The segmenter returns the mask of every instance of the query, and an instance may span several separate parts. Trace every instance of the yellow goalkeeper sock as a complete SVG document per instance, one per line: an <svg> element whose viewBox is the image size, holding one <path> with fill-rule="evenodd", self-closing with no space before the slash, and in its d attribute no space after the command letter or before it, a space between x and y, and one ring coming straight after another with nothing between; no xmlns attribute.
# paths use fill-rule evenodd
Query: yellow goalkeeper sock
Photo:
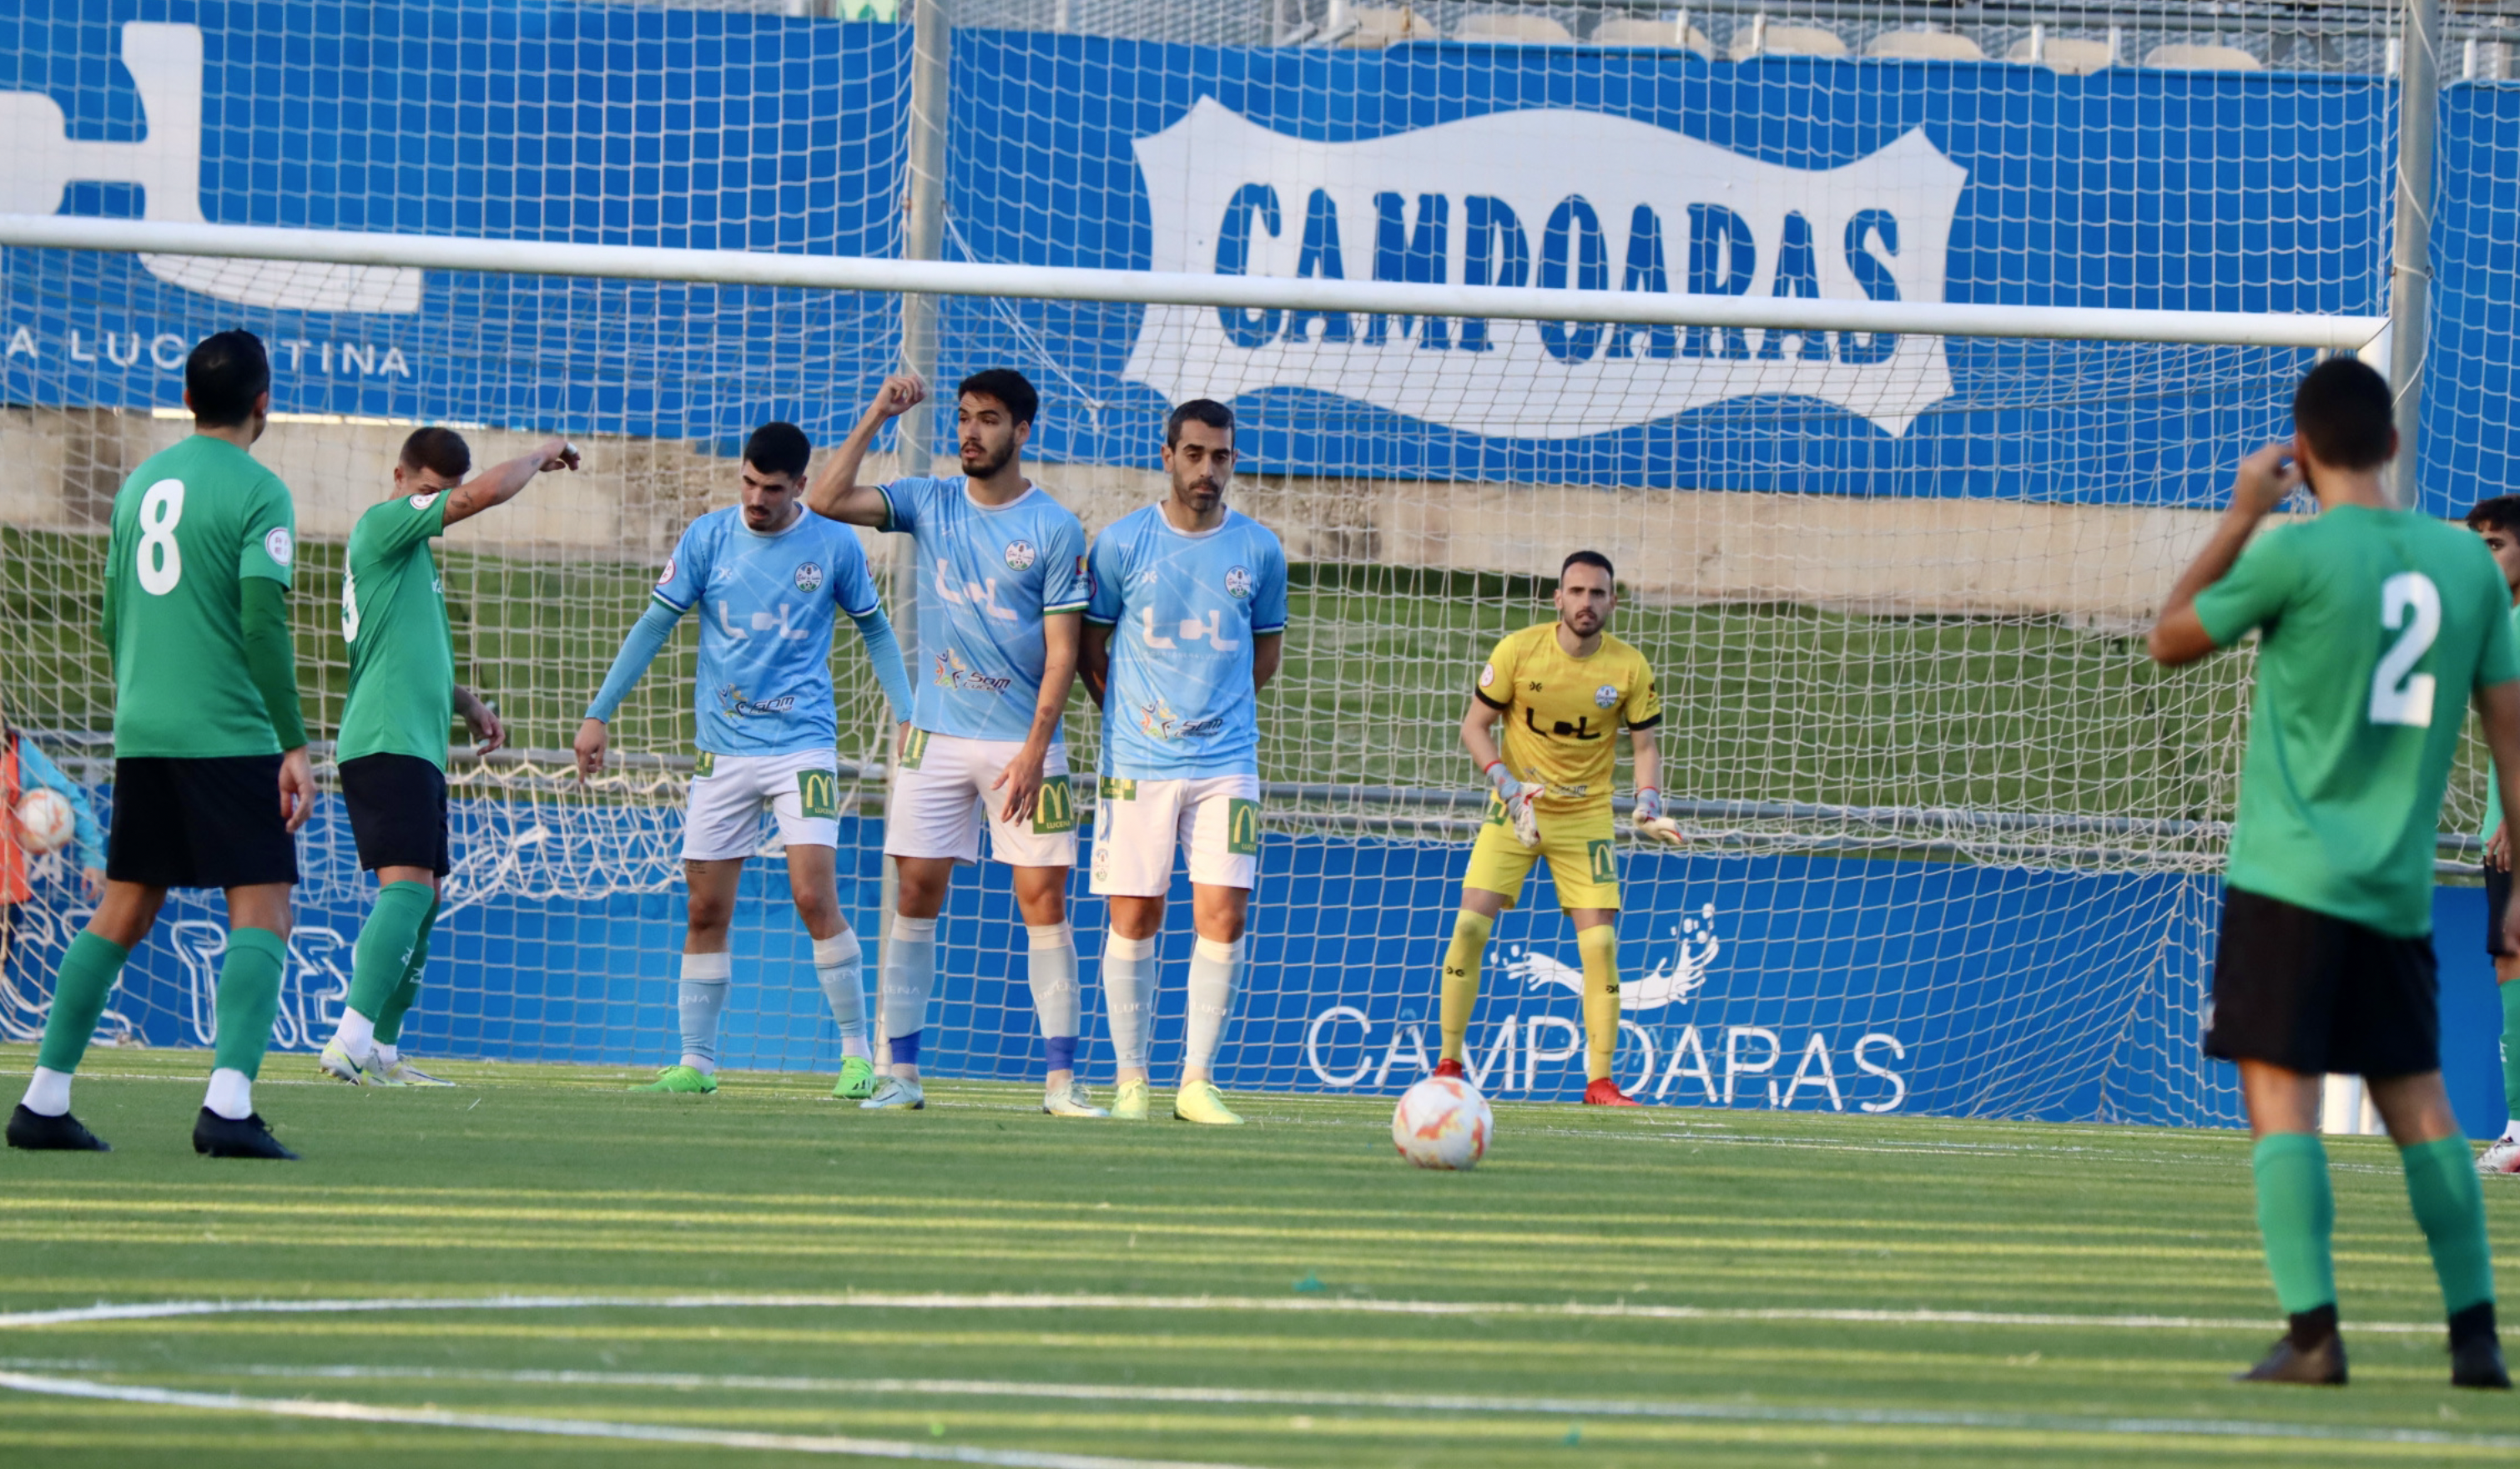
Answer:
<svg viewBox="0 0 2520 1469"><path fill-rule="evenodd" d="M1580 930L1577 936L1583 968L1583 1009L1587 1042L1587 1080L1599 1080L1610 1076L1617 1043L1620 1001L1615 931L1610 924Z"/></svg>
<svg viewBox="0 0 2520 1469"><path fill-rule="evenodd" d="M1466 1031L1478 998L1483 955L1492 932L1492 919L1464 908L1457 913L1453 937L1446 952L1440 983L1441 1060L1462 1060Z"/></svg>

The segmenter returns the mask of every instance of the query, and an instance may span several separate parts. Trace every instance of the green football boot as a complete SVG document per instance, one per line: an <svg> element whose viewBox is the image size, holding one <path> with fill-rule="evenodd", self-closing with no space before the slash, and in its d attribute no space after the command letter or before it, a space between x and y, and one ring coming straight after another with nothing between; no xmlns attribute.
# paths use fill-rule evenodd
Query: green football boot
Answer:
<svg viewBox="0 0 2520 1469"><path fill-rule="evenodd" d="M1149 1086L1145 1079L1118 1081L1113 1102L1107 1115L1114 1120L1142 1122L1148 1120L1149 1105Z"/></svg>
<svg viewBox="0 0 2520 1469"><path fill-rule="evenodd" d="M678 1064L661 1070L656 1081L629 1088L634 1091L701 1094L713 1093L717 1088L714 1078L687 1065Z"/></svg>
<svg viewBox="0 0 2520 1469"><path fill-rule="evenodd" d="M863 1101L872 1096L877 1083L871 1061L863 1057L850 1056L843 1059L832 1096L835 1099L846 1101Z"/></svg>

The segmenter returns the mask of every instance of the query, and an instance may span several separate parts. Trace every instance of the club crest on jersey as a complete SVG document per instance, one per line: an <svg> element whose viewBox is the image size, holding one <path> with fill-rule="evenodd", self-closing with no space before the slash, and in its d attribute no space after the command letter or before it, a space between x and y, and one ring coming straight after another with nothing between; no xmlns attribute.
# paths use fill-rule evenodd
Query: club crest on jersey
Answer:
<svg viewBox="0 0 2520 1469"><path fill-rule="evenodd" d="M677 573L677 566L675 560L670 556L661 571L656 583L659 587L671 584L675 579Z"/></svg>
<svg viewBox="0 0 2520 1469"><path fill-rule="evenodd" d="M432 490L414 494L408 497L408 504L416 511L427 511L439 497L441 491Z"/></svg>
<svg viewBox="0 0 2520 1469"><path fill-rule="evenodd" d="M286 568L292 565L293 554L293 539L290 530L284 527L276 527L268 532L263 543L266 552L270 559L279 566Z"/></svg>
<svg viewBox="0 0 2520 1469"><path fill-rule="evenodd" d="M1244 567L1238 565L1228 569L1224 578L1224 586L1228 595L1237 600L1246 600L1251 596L1253 588L1253 574Z"/></svg>
<svg viewBox="0 0 2520 1469"><path fill-rule="evenodd" d="M1018 539L1009 542L1004 551L1004 562L1011 571L1021 572L1028 570L1036 563L1038 552L1029 541Z"/></svg>
<svg viewBox="0 0 2520 1469"><path fill-rule="evenodd" d="M800 592L813 593L821 588L825 579L825 573L818 563L808 561L796 567L793 576L794 585Z"/></svg>
<svg viewBox="0 0 2520 1469"><path fill-rule="evenodd" d="M1597 707L1606 710L1615 706L1619 697L1619 690L1613 685L1604 684L1596 689L1594 697Z"/></svg>
<svg viewBox="0 0 2520 1469"><path fill-rule="evenodd" d="M1478 679L1478 685L1483 688L1492 687L1496 680L1497 674L1493 664L1484 664Z"/></svg>

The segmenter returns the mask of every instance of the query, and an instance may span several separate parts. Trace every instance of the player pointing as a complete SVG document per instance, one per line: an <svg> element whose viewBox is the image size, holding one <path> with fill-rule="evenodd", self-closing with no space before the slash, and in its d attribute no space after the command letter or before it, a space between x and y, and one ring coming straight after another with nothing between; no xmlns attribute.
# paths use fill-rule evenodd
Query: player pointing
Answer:
<svg viewBox="0 0 2520 1469"><path fill-rule="evenodd" d="M1223 504L1237 459L1235 417L1221 403L1197 398L1177 406L1168 419L1162 456L1170 496L1119 520L1096 540L1081 660L1089 690L1103 710L1102 764L1091 885L1108 900L1111 929L1102 968L1119 1081L1112 1114L1142 1120L1148 1109L1147 1037L1156 942L1177 848L1188 847L1196 944L1189 972L1189 1024L1175 1118L1204 1125L1239 1125L1213 1082L1213 1061L1245 959L1244 930L1259 849L1257 694L1278 671L1288 609L1283 549L1273 532Z"/></svg>
<svg viewBox="0 0 2520 1469"><path fill-rule="evenodd" d="M1616 733L1626 728L1633 749L1637 789L1634 816L1639 832L1671 842L1677 832L1661 819L1657 733L1662 709L1651 670L1639 651L1605 630L1617 601L1612 564L1600 553L1579 549L1563 561L1554 602L1559 618L1509 634L1498 643L1478 674L1461 728L1462 743L1495 789L1487 820L1474 845L1440 982L1441 1055L1436 1075L1461 1077L1466 1032L1478 997L1483 954L1498 914L1514 905L1535 859L1547 857L1560 905L1575 929L1582 964L1588 1083L1582 1100L1589 1105L1635 1106L1612 1079L1620 1003L1614 921L1619 909L1612 801Z"/></svg>
<svg viewBox="0 0 2520 1469"><path fill-rule="evenodd" d="M895 714L909 707L907 676L855 532L803 507L810 442L792 424L770 423L753 432L742 453L741 504L702 515L686 529L653 588L651 605L627 636L574 741L582 777L603 768L610 718L688 611L700 612L699 659L696 690L698 758L691 785L684 849L689 901L679 990L683 1054L644 1090L706 1093L716 1090L717 1036L732 976L729 932L743 862L752 852L763 808L774 812L783 835L792 898L813 943L814 964L840 1033L844 1059L833 1096L862 1100L875 1085L864 1012L861 944L841 916L835 883L837 821L836 719L830 661L836 613L852 618Z"/></svg>
<svg viewBox="0 0 2520 1469"><path fill-rule="evenodd" d="M318 1059L324 1073L356 1085L449 1085L402 1060L397 1046L401 1023L418 993L443 879L450 869L445 766L449 727L459 712L475 741L476 757L501 747L506 735L495 713L471 690L457 684L443 585L428 543L447 528L516 496L538 472L577 468L576 450L559 436L465 484L472 451L460 436L445 428L423 428L407 436L392 472L393 496L361 515L347 547L340 624L349 653L349 684L335 755L360 864L377 874L381 892L355 945L351 981L338 1029Z"/></svg>
<svg viewBox="0 0 2520 1469"><path fill-rule="evenodd" d="M1060 723L1076 671L1080 620L1087 602L1084 530L1078 519L1024 477L1019 458L1039 407L1036 391L1018 372L995 368L965 379L957 392L962 477L905 477L880 487L855 484L864 456L883 423L924 399L925 388L916 377L890 378L819 478L810 500L815 510L854 524L912 534L918 555L919 635L928 672L916 693L883 849L896 863L899 896L884 953L881 1000L891 1074L864 1105L872 1109L923 1108L917 1062L935 974L936 929L955 864L978 861L980 824L989 827L991 856L1012 868L1015 900L1027 932L1028 975L1048 1059L1043 1111L1061 1117L1102 1118L1073 1078L1080 1016L1076 949L1063 899L1076 849L1076 815Z"/></svg>
<svg viewBox="0 0 2520 1469"><path fill-rule="evenodd" d="M277 1015L297 869L293 840L314 801L287 608L294 555L293 502L286 485L248 452L268 425L271 369L260 340L235 329L197 344L185 366L185 400L195 416L195 433L141 464L114 498L108 554L103 632L116 674L115 769L105 897L62 962L33 1079L6 1128L13 1148L104 1151L107 1146L68 1113L71 1079L126 958L149 934L170 888L222 888L230 926L217 983L214 1071L192 1135L196 1151L215 1157L292 1159L253 1109L251 1089Z"/></svg>
<svg viewBox="0 0 2520 1469"><path fill-rule="evenodd" d="M2259 632L2255 690L2203 1049L2236 1063L2253 1133L2259 1227L2288 1332L2243 1379L2309 1384L2346 1381L2331 1252L2334 1206L2318 1126L2323 1074L2362 1075L2400 1151L2410 1204L2427 1241L2449 1317L2452 1386L2508 1388L2496 1329L2491 1260L2479 1178L2440 1078L2436 958L2431 939L2435 828L2468 700L2481 712L2503 810L2520 809L2520 656L2509 620L2512 590L2478 536L2389 504L2379 476L2397 448L2388 385L2361 361L2336 357L2314 368L2296 389L2293 441L2261 448L2239 466L2228 510L2168 598L2148 645L2162 665L2182 666ZM2317 519L2251 535L2292 489L2307 484L2321 506ZM2505 915L2505 946L2520 948L2520 914Z"/></svg>

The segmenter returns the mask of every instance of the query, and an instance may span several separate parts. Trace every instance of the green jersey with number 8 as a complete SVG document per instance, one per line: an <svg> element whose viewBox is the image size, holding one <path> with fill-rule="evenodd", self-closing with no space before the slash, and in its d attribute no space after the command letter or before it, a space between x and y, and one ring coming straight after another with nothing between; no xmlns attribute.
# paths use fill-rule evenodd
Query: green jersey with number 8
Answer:
<svg viewBox="0 0 2520 1469"><path fill-rule="evenodd" d="M2255 628L2261 632L2249 739L2227 877L2230 886L2407 939L2431 933L2436 833L2443 798L2472 691L2520 677L2507 587L2483 541L2467 530L2415 513L2346 506L2258 534L2227 575L2196 598L2195 612L2217 645L2228 646Z"/></svg>
<svg viewBox="0 0 2520 1469"><path fill-rule="evenodd" d="M114 497L107 570L107 629L116 679L115 757L206 758L281 753L266 705L248 670L241 613L242 583L248 576L291 583L294 551L293 503L284 482L244 449L219 438L194 434L143 463Z"/></svg>

